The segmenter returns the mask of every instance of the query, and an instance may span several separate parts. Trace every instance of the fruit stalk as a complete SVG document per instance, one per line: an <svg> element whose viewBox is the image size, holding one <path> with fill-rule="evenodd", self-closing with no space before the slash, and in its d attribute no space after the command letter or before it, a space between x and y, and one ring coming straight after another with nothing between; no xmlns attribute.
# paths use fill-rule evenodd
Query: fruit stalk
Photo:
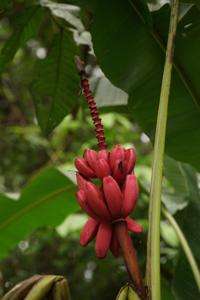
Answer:
<svg viewBox="0 0 200 300"><path fill-rule="evenodd" d="M92 119L95 126L96 136L98 142L98 146L100 150L102 149L106 149L107 147L105 140L104 129L103 125L99 116L99 113L95 102L90 89L89 82L87 78L83 62L81 60L78 56L75 56L75 64L81 80L81 87L84 92L91 114Z"/></svg>
<svg viewBox="0 0 200 300"><path fill-rule="evenodd" d="M139 264L137 258L136 250L135 249L129 234L127 227L126 222L122 221L118 221L115 225L115 230L122 252L127 269L128 272L134 284L137 293L142 300L146 300L147 299L146 295L146 291L144 286L141 272Z"/></svg>

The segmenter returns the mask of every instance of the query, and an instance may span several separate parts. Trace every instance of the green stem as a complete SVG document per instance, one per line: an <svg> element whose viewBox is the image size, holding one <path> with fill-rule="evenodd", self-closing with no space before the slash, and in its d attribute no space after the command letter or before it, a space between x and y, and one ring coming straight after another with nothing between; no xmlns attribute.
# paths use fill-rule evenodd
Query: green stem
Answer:
<svg viewBox="0 0 200 300"><path fill-rule="evenodd" d="M154 154L152 172L152 176L150 193L149 216L148 245L147 243L147 261L146 278L149 291L150 299L155 300L160 300L160 221L161 193L163 170L163 162L165 142L169 95L170 94L171 76L172 70L174 49L178 15L179 0L172 0L170 22L167 46L165 63L162 82L160 99L155 137Z"/></svg>
<svg viewBox="0 0 200 300"><path fill-rule="evenodd" d="M182 247L187 259L193 273L194 277L195 280L199 290L200 292L200 273L199 269L192 252L190 247L181 229L173 216L164 208L162 208L162 212L163 214L174 229L176 233Z"/></svg>

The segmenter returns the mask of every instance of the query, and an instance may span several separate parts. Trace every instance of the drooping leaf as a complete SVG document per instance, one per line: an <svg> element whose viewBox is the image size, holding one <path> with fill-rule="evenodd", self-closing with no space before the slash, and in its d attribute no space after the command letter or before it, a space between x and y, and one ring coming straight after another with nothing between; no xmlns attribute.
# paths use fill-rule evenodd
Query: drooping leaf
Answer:
<svg viewBox="0 0 200 300"><path fill-rule="evenodd" d="M80 10L81 9L77 6L72 5L63 3L56 3L49 0L40 0L40 3L41 5L50 9L51 13L57 17L64 19L66 21L81 32L84 30L84 27L81 21L79 16Z"/></svg>
<svg viewBox="0 0 200 300"><path fill-rule="evenodd" d="M1 51L0 56L0 70L2 71L5 67L13 58L15 54L20 47L23 47L26 42L30 39L36 35L40 27L42 18L42 8L39 6L32 6L25 9L24 9L22 13L18 14L14 22L15 28L13 33L10 37L6 42Z"/></svg>
<svg viewBox="0 0 200 300"><path fill-rule="evenodd" d="M62 120L67 114L69 114L76 105L78 95L79 79L74 63L74 56L77 52L77 48L69 33L61 31L57 34L56 34L53 41L52 46L47 57L43 60L39 61L36 67L36 77L32 86L32 92L36 109L36 112L39 124L45 134L49 134Z"/></svg>
<svg viewBox="0 0 200 300"><path fill-rule="evenodd" d="M1 209L0 214L0 257L5 256L19 241L23 239L29 234L39 227L48 225L51 226L55 226L61 223L66 217L68 215L76 211L78 208L74 195L75 186L67 177L54 168L47 168L42 171L30 181L30 183L24 188L20 197L18 200L13 200L1 195L0 200L0 205Z"/></svg>
<svg viewBox="0 0 200 300"><path fill-rule="evenodd" d="M123 105L127 105L128 99L128 97L126 93L120 89L111 84L111 82L104 76L100 76L102 77L98 78L95 90L95 103L96 101L98 107L106 107L112 105L117 105L115 106Z"/></svg>
<svg viewBox="0 0 200 300"><path fill-rule="evenodd" d="M126 91L129 95L129 109L131 116L135 118L151 138L153 140L155 129L165 53L165 48L168 30L170 9L168 5L151 14L153 22L153 29L146 20L146 12L138 6L139 1L132 0L128 1L110 1L100 0L95 13L92 32L95 53L100 66L107 77L116 85ZM197 58L200 50L200 12L194 5L183 17L178 26L175 55L175 62L173 71L172 84L169 108L169 114L167 130L166 147L166 152L175 159L190 163L200 170L200 138L200 93L200 87L199 83L200 71L200 63Z"/></svg>

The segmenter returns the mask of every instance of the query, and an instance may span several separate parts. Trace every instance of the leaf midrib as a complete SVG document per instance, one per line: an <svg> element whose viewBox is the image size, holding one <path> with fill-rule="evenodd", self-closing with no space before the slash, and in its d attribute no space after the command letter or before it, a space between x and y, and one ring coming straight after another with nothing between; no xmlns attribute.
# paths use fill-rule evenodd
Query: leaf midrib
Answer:
<svg viewBox="0 0 200 300"><path fill-rule="evenodd" d="M195 104L200 111L200 98L197 93L191 81L186 74L183 67L181 66L174 60L173 63L173 65L186 89L192 98ZM166 49L161 37L154 27L152 30L149 30L152 36L156 43L157 43L164 54L166 53ZM143 23L143 24L147 24L146 23L142 15L137 8L134 3L130 0L128 0L131 6L134 10L140 19Z"/></svg>
<svg viewBox="0 0 200 300"><path fill-rule="evenodd" d="M4 222L0 224L0 230L1 230L17 220L25 215L25 214L39 206L43 204L47 201L50 200L55 197L64 194L65 192L72 191L75 187L72 185L69 186L58 190L57 191L50 194L41 198L37 201L36 201L25 207L19 211L14 215L5 220Z"/></svg>

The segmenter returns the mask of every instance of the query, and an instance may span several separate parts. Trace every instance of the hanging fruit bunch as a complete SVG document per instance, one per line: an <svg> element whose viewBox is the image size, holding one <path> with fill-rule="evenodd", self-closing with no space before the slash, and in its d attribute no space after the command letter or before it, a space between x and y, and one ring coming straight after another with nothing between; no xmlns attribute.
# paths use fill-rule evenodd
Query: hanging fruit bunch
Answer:
<svg viewBox="0 0 200 300"><path fill-rule="evenodd" d="M82 246L87 245L96 235L96 253L97 257L102 258L105 256L109 248L114 256L118 256L120 246L118 242L117 237L114 231L115 223L119 221L124 221L128 229L134 233L138 233L142 231L142 227L128 216L133 211L135 207L138 196L138 187L137 180L134 174L131 174L135 158L134 149L126 150L119 146L115 146L110 153L106 150L101 150L98 152L89 149L85 151L83 159L77 159L75 163L77 170L78 168L77 179L79 190L76 195L79 203L83 210L90 216L81 234L80 242ZM95 185L92 181L91 178L99 178L101 182L100 186Z"/></svg>
<svg viewBox="0 0 200 300"><path fill-rule="evenodd" d="M126 149L119 145L113 147L112 151L108 151L105 139L104 130L95 102L90 90L89 84L83 64L79 57L75 57L75 63L81 79L81 87L85 95L95 128L98 145L99 150L86 149L83 154L83 158L76 158L75 165L77 169L77 179L78 189L76 196L78 202L80 206L89 217L81 233L80 240L80 245L85 246L96 237L96 254L98 258L104 258L109 250L117 257L121 250L125 260L127 268L134 282L137 291L141 298L145 300L142 278L135 251L130 238L129 232L138 233L142 232L142 227L136 221L128 216L134 211L139 194L139 190L136 176L133 172L136 160L136 154L134 149Z"/></svg>

